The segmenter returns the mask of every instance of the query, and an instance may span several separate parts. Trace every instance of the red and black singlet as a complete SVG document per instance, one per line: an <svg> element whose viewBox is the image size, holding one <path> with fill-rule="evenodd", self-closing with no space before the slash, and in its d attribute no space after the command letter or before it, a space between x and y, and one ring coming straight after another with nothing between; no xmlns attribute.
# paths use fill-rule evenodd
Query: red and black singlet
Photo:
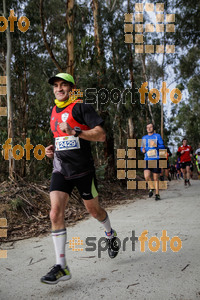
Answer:
<svg viewBox="0 0 200 300"><path fill-rule="evenodd" d="M83 130L88 130L91 128L88 126L80 123L75 120L72 114L72 111L76 103L73 103L62 109L62 111L57 113L57 108L55 105L52 111L50 123L51 129L54 135L54 138L67 135L65 132L61 131L58 125L58 124L63 122L67 122L71 128L74 128L75 126L79 127Z"/></svg>
<svg viewBox="0 0 200 300"><path fill-rule="evenodd" d="M59 127L58 123L67 122L72 129L77 126L84 130L88 130L103 124L103 121L99 115L95 111L91 105L82 103L73 103L63 108L56 107L55 105L52 111L50 123L52 133L54 134L54 146L55 144L55 138L62 136L67 136L67 134L61 131ZM53 168L53 173L58 172L64 175L66 179L71 179L80 177L84 176L89 173L94 171L94 164L91 152L90 142L83 139L79 138L80 144L80 149L67 150L59 151L55 151L54 155Z"/></svg>
<svg viewBox="0 0 200 300"><path fill-rule="evenodd" d="M178 151L180 154L183 149L184 151L184 153L180 155L180 162L182 163L186 162L190 162L191 160L190 154L192 154L192 150L193 151L191 146L190 145L182 146L184 145L180 146L178 149Z"/></svg>

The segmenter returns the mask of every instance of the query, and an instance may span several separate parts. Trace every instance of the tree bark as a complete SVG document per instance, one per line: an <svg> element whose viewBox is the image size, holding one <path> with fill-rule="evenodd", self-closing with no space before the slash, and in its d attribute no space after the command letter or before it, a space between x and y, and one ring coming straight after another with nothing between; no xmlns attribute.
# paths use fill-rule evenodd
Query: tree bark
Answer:
<svg viewBox="0 0 200 300"><path fill-rule="evenodd" d="M103 82L104 76L106 72L105 67L105 62L103 46L101 45L100 34L101 31L100 28L101 27L98 21L99 11L99 4L98 0L92 0L92 5L94 21L94 32L95 46L97 50L97 69L98 85L99 87L103 87ZM113 133L112 126L108 112L103 112L101 111L100 113L104 120L106 119L107 120L105 129L107 136L106 134L106 139L104 149L104 154L105 160L107 164L105 171L105 175L106 179L112 180L114 178L115 174L115 166L114 145L114 137Z"/></svg>
<svg viewBox="0 0 200 300"><path fill-rule="evenodd" d="M6 64L6 68L7 86L7 114L8 134L8 139L11 138L12 140L11 144L12 144L13 147L13 135L14 137L13 130L13 113L12 109L11 92L11 78L10 73L11 53L11 39L10 32L7 28L6 32L7 46ZM9 177L11 178L15 177L13 176L15 169L15 162L10 152L9 159ZM3 0L3 7L4 17L6 17L6 0Z"/></svg>
<svg viewBox="0 0 200 300"><path fill-rule="evenodd" d="M22 129L21 127L22 133L22 138L25 143L25 141L27 136L27 132L28 114L27 108L28 106L28 95L27 80L26 61L26 55L24 55L24 71L22 83L22 122ZM24 156L21 161L21 166L20 175L22 178L26 176L26 160ZM27 52L26 41L26 37L25 40L25 53Z"/></svg>
<svg viewBox="0 0 200 300"><path fill-rule="evenodd" d="M98 0L92 0L92 5L94 21L94 34L95 46L97 50L97 71L98 83L99 87L103 87L104 76L106 73L105 64L104 51L102 39L100 39L100 32L102 32L101 26L98 21L99 11L99 4Z"/></svg>
<svg viewBox="0 0 200 300"><path fill-rule="evenodd" d="M95 46L97 50L97 72L98 84L100 88L102 85L101 81L102 82L101 78L102 74L100 69L101 61L101 56L100 41L99 32L98 15L98 0L92 0L93 17L94 19L94 36Z"/></svg>
<svg viewBox="0 0 200 300"><path fill-rule="evenodd" d="M152 120L153 125L155 125L155 120L154 120L151 108L150 102L148 100L148 96L149 95L145 94L145 104L149 111L151 118L151 122ZM148 78L147 80L146 70L145 59L145 55L140 54L141 62L142 62L143 74L144 81L147 82ZM146 113L146 121L148 124L148 118ZM146 111L147 113L147 110Z"/></svg>
<svg viewBox="0 0 200 300"><path fill-rule="evenodd" d="M67 73L71 74L73 77L74 73L74 39L73 35L74 19L73 11L74 7L74 0L68 0L67 3L66 19L68 27L67 40L66 42L67 46L67 60L68 58L67 65Z"/></svg>
<svg viewBox="0 0 200 300"><path fill-rule="evenodd" d="M102 57L101 56L100 41L99 31L98 16L98 0L93 0L93 4L92 8L93 8L94 26L94 31L95 45L97 49L98 54L98 58Z"/></svg>
<svg viewBox="0 0 200 300"><path fill-rule="evenodd" d="M104 154L105 160L107 165L105 171L105 178L109 180L114 180L112 179L116 177L115 174L115 165L114 146L114 137L110 122L106 122L104 126L104 127L106 134L106 138L104 150ZM105 120L109 120L109 113L106 111L101 113L101 117Z"/></svg>
<svg viewBox="0 0 200 300"><path fill-rule="evenodd" d="M132 117L129 117L128 120L128 128L129 130L128 131L129 139L133 139L134 135L134 126Z"/></svg>
<svg viewBox="0 0 200 300"><path fill-rule="evenodd" d="M164 117L163 104L163 100L162 98L161 107L161 136L163 140L164 137ZM162 82L164 82L164 77L165 73L164 75L165 63L165 55L163 52L162 68L163 71ZM164 31L164 50L166 46L166 34Z"/></svg>
<svg viewBox="0 0 200 300"><path fill-rule="evenodd" d="M43 0L40 0L40 18L42 31L42 35L44 43L45 46L53 62L59 71L59 72L63 72L65 70L63 70L58 62L55 57L51 48L50 49L50 45L47 41L47 37L46 37L47 35L44 29L44 17L43 4Z"/></svg>

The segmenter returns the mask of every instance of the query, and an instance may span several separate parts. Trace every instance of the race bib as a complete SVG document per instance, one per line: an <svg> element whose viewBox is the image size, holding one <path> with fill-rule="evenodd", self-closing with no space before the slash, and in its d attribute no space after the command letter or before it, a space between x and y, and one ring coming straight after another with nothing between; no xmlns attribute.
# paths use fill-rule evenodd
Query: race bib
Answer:
<svg viewBox="0 0 200 300"><path fill-rule="evenodd" d="M80 149L80 146L79 137L69 136L62 136L64 137L59 137L55 138L55 150L58 151L69 150Z"/></svg>
<svg viewBox="0 0 200 300"><path fill-rule="evenodd" d="M167 149L159 149L159 156L160 158L164 158L167 159Z"/></svg>
<svg viewBox="0 0 200 300"><path fill-rule="evenodd" d="M147 156L150 157L155 157L153 158L157 157L157 150L155 149L151 149L153 150L148 150L147 152Z"/></svg>

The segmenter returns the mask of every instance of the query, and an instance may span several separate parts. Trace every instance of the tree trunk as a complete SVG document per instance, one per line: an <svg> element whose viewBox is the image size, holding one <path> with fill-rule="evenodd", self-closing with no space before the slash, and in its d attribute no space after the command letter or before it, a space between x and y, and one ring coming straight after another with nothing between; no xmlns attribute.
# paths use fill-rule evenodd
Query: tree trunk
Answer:
<svg viewBox="0 0 200 300"><path fill-rule="evenodd" d="M100 41L99 31L98 16L98 0L93 0L93 4L92 8L93 8L94 26L94 31L95 45L97 49L98 54L98 58L102 57L101 56Z"/></svg>
<svg viewBox="0 0 200 300"><path fill-rule="evenodd" d="M11 93L11 82L10 73L11 53L11 38L9 29L6 30L7 47L6 66L7 86L7 113L8 135L8 139L11 138L12 140L11 144L13 145L13 114L12 110ZM13 157L11 156L13 155L9 155L9 177L13 178L13 176L15 169L15 162ZM3 5L4 17L6 17L6 0L3 0Z"/></svg>
<svg viewBox="0 0 200 300"><path fill-rule="evenodd" d="M161 107L161 136L163 140L164 137L164 119L163 104L163 100L162 98ZM163 71L162 82L164 82L164 74L165 64L164 66L165 62L165 54L163 53L162 68ZM166 42L166 33L164 33L164 48L165 50Z"/></svg>
<svg viewBox="0 0 200 300"><path fill-rule="evenodd" d="M22 134L22 138L24 142L25 143L27 135L27 131L28 115L27 106L28 108L28 95L27 90L28 90L27 85L27 81L26 62L26 55L24 55L24 72L22 84L22 107L21 105L22 111L22 126L21 130ZM26 176L26 161L25 156L24 156L21 161L21 166L20 175L22 178ZM26 41L26 37L25 40L25 53L27 52Z"/></svg>
<svg viewBox="0 0 200 300"><path fill-rule="evenodd" d="M128 43L127 45L129 53L129 68L130 76L130 80L132 87L133 91L134 89L134 82L133 67L133 53L132 44L130 44ZM130 6L130 0L128 0L128 13L132 12L131 11Z"/></svg>
<svg viewBox="0 0 200 300"><path fill-rule="evenodd" d="M128 133L129 139L133 139L134 135L134 126L132 117L129 117L128 120L128 130L129 128Z"/></svg>
<svg viewBox="0 0 200 300"><path fill-rule="evenodd" d="M101 69L101 56L100 41L99 32L98 15L98 0L92 0L93 17L94 19L94 34L95 46L97 50L97 72L98 84L100 88L102 85L101 81L102 83L101 76L102 76Z"/></svg>
<svg viewBox="0 0 200 300"><path fill-rule="evenodd" d="M71 74L73 77L74 73L74 40L73 36L74 18L73 10L74 8L74 0L68 0L67 3L66 19L68 27L67 40L66 42L67 46L67 60L68 58L67 65L67 73Z"/></svg>
<svg viewBox="0 0 200 300"><path fill-rule="evenodd" d="M140 54L140 56L142 64L143 72L143 76L144 82L147 82L146 68L145 61L145 55ZM148 99L148 96L149 95L145 94L145 104L149 111L151 118L151 122L152 120L153 125L155 125L155 120L154 120L152 112L150 103ZM146 108L146 123L148 123L147 110Z"/></svg>
<svg viewBox="0 0 200 300"><path fill-rule="evenodd" d="M99 32L102 32L101 26L98 21L99 11L99 4L98 0L92 0L92 5L94 21L94 32L95 46L97 50L97 71L98 83L99 87L103 87L105 82L104 77L104 76L106 73L105 63L104 52L103 43L101 39L100 41L100 36Z"/></svg>
<svg viewBox="0 0 200 300"><path fill-rule="evenodd" d="M106 72L105 67L105 62L103 46L101 47L100 35L99 32L101 31L99 21L98 23L99 9L99 4L98 0L92 0L92 5L94 21L94 32L95 46L97 50L97 69L98 85L99 87L103 87L103 79ZM105 171L105 175L106 179L110 179L111 180L114 178L115 174L115 166L114 145L114 137L112 127L113 124L111 124L109 115L107 111L105 112L100 112L101 116L105 116L102 118L107 120L105 130L107 135L106 138L104 149L104 155L107 166Z"/></svg>
<svg viewBox="0 0 200 300"><path fill-rule="evenodd" d="M44 19L43 4L43 0L40 0L40 19L41 23L42 35L44 43L45 46L53 62L59 71L59 72L63 72L63 70L56 59L51 48L50 49L50 44L48 42L46 37L46 33L44 27L45 26L44 23Z"/></svg>
<svg viewBox="0 0 200 300"><path fill-rule="evenodd" d="M105 171L105 178L109 180L114 180L112 179L116 177L115 170L115 164L114 145L114 137L110 122L106 122L104 126L104 127L106 134L106 138L104 150L104 154L105 160L107 165ZM101 117L105 120L109 120L109 114L107 111L101 113Z"/></svg>

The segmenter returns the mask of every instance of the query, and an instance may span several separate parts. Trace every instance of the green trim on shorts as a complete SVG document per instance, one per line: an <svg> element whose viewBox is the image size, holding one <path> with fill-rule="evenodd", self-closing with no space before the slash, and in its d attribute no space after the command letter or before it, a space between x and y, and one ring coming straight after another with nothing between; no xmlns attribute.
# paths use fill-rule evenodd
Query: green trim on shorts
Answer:
<svg viewBox="0 0 200 300"><path fill-rule="evenodd" d="M98 196L98 193L95 186L94 181L94 177L92 180L91 193L93 197L94 198Z"/></svg>

